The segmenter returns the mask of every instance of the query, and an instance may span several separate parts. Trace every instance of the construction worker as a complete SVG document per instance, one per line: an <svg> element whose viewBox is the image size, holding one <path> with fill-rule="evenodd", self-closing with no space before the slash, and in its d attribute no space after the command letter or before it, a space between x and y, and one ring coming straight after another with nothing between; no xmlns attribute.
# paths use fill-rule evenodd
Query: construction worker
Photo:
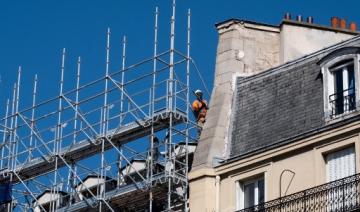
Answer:
<svg viewBox="0 0 360 212"><path fill-rule="evenodd" d="M150 145L147 152L147 159L146 163L148 168L147 175L149 178L150 174L149 170L150 172L149 166L150 168L152 163L152 166L153 174L158 173L159 171L159 166L157 165L159 162L160 153L159 149L160 147L160 143L159 139L155 136L150 136L150 140L152 137L153 141L153 145L151 149L151 143Z"/></svg>
<svg viewBox="0 0 360 212"><path fill-rule="evenodd" d="M160 153L159 149L160 147L159 140L155 135L153 138L153 149L149 148L149 153L151 157L152 155L152 159L154 162L158 162L159 157Z"/></svg>
<svg viewBox="0 0 360 212"><path fill-rule="evenodd" d="M195 117L197 121L197 124L202 128L206 120L206 115L208 108L209 110L207 101L202 98L202 91L198 89L194 93L196 97L196 98L192 104L192 110ZM201 132L201 129L200 130Z"/></svg>

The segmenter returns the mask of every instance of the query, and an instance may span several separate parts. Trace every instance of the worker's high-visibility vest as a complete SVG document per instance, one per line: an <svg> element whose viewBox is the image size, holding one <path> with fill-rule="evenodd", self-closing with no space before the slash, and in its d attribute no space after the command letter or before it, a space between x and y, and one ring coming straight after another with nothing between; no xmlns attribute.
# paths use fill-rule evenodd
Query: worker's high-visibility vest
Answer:
<svg viewBox="0 0 360 212"><path fill-rule="evenodd" d="M208 107L207 102L206 100L201 100L200 102L197 98L196 101L195 99L192 105L192 109L194 113L194 114L198 121L201 118L205 118L206 116L207 111Z"/></svg>

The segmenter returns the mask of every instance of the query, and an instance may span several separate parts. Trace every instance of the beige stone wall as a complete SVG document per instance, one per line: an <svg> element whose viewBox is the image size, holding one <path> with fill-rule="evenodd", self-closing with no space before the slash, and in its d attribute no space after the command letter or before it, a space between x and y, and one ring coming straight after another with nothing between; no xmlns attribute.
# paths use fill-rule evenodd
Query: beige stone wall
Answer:
<svg viewBox="0 0 360 212"><path fill-rule="evenodd" d="M191 182L190 190L191 196L191 200L189 201L190 205L190 210L192 211L207 212L213 212L215 209L215 190L216 192L215 185L215 177L208 176L195 181Z"/></svg>
<svg viewBox="0 0 360 212"><path fill-rule="evenodd" d="M355 147L356 163L356 172L360 172L360 122L355 122L346 126L305 139L295 142L291 144L256 155L219 166L215 168L199 169L190 173L190 211L216 211L216 176L220 176L219 208L218 212L234 212L237 208L236 184L252 179L258 176L264 176L265 180L265 194L266 202L280 197L280 176L283 171L287 169L295 173L293 180L291 172L285 172L282 181L282 196L287 195L326 183L326 169L325 156L329 153L352 146Z"/></svg>
<svg viewBox="0 0 360 212"><path fill-rule="evenodd" d="M214 158L226 158L228 153L229 141L228 135L231 113L231 109L234 86L236 76L249 76L277 65L279 64L279 44L280 39L278 29L274 27L260 26L244 23L229 23L218 28L219 34L219 41L218 43L214 86L211 97L210 108L204 128L201 135L195 155L193 166L192 175L194 179L190 183L190 210L199 212L206 211L216 211L216 206L215 201L216 197L215 192L215 175L207 171L208 167L213 167L214 163Z"/></svg>
<svg viewBox="0 0 360 212"><path fill-rule="evenodd" d="M307 54L309 54L340 42L348 39L355 36L351 34L338 31L328 30L324 28L311 28L305 25L304 26L298 25L283 24L281 28L281 41L280 62L285 63L292 60L297 59Z"/></svg>
<svg viewBox="0 0 360 212"><path fill-rule="evenodd" d="M228 133L235 79L236 76L249 76L275 66L279 64L279 46L280 40L278 28L274 27L255 25L244 23L227 23L218 27L219 39L217 51L214 87L211 95L210 108L204 128L195 155L193 166L194 169L205 166L212 167L214 161L214 157L221 158L226 157L229 142Z"/></svg>
<svg viewBox="0 0 360 212"><path fill-rule="evenodd" d="M297 142L298 146L287 146L281 149L278 149L269 154L265 153L249 160L240 161L234 162L238 165L229 166L225 169L220 169L215 173L221 176L220 203L220 211L228 212L236 210L236 183L246 181L255 176L264 175L265 179L266 202L280 197L280 176L283 171L287 169L293 171L295 174L293 178L291 173L286 171L283 175L281 188L282 196L287 195L326 183L326 167L325 158L328 153L352 146L355 147L356 163L356 172L358 173L360 169L360 133L343 134L338 138L339 132L334 133L332 132L326 136L316 139L311 139L307 141L301 141ZM358 128L355 124L353 127ZM327 136L331 137L329 140Z"/></svg>

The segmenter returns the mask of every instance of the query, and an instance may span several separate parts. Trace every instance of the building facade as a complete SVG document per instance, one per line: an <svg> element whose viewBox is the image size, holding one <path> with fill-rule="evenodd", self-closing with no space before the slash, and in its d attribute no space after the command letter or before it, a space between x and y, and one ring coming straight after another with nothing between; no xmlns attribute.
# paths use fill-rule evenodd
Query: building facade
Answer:
<svg viewBox="0 0 360 212"><path fill-rule="evenodd" d="M190 211L251 211L265 209L272 211L336 211L340 210L349 211L356 209L360 206L358 173L360 169L360 111L360 38L357 31L348 29L343 26L339 27L333 23L330 27L297 20L284 19L280 25L276 26L241 20L231 19L216 25L219 35L216 63L215 80L207 119L194 156L193 168L190 173Z"/></svg>

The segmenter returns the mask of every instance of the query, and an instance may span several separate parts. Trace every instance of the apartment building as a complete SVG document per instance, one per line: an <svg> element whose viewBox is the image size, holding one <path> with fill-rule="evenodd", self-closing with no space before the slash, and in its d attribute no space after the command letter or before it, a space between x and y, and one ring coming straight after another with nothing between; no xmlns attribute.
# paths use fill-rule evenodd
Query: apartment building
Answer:
<svg viewBox="0 0 360 212"><path fill-rule="evenodd" d="M204 127L194 156L193 167L189 175L190 191L190 211L214 211L218 212L245 211L350 211L360 208L359 186L360 152L360 39L355 23L348 24L345 19L333 17L329 26L317 25L310 16L305 21L299 16L293 21L288 13L278 26L237 19L232 19L216 24L219 36L216 61L215 78L207 120Z"/></svg>

